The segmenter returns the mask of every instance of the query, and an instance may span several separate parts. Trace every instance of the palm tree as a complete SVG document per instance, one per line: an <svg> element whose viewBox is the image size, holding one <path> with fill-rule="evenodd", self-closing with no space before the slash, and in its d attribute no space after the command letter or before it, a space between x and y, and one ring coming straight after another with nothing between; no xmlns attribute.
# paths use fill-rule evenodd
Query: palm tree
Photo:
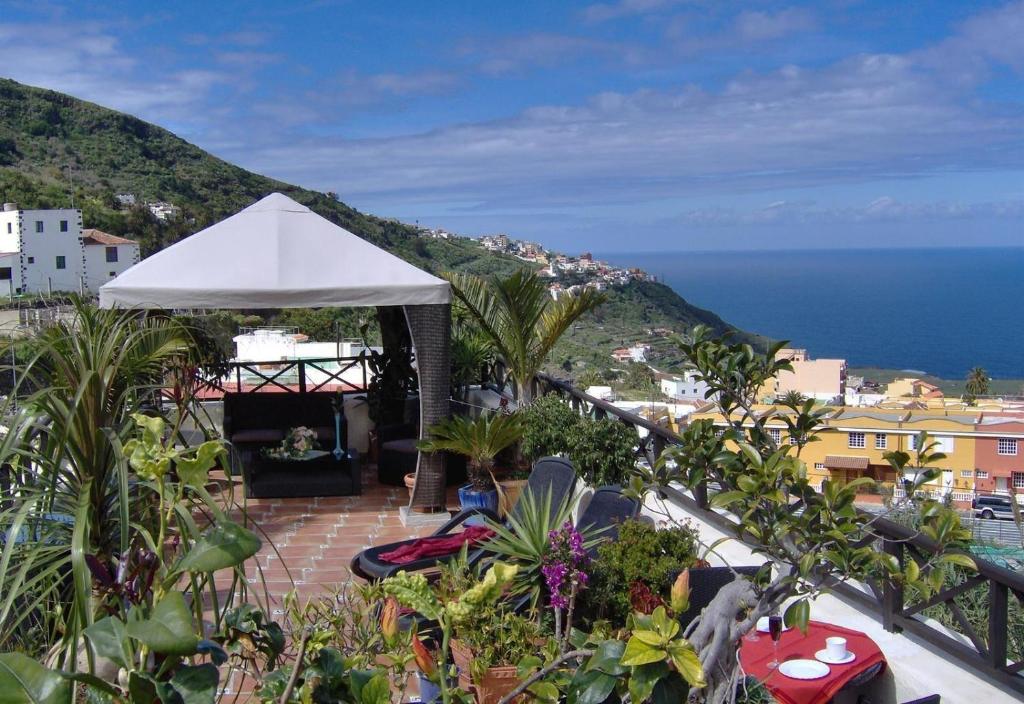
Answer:
<svg viewBox="0 0 1024 704"><path fill-rule="evenodd" d="M464 455L468 458L467 467L470 481L476 490L485 491L492 487L492 472L496 455L520 439L524 430L524 417L520 414L490 413L473 419L463 416L456 416L445 420L430 429L431 438L419 442L419 449L428 452L446 451Z"/></svg>
<svg viewBox="0 0 1024 704"><path fill-rule="evenodd" d="M496 277L486 278L465 274L446 274L457 300L463 304L503 361L515 385L516 396L522 404L532 401L532 382L558 340L574 321L606 300L604 294L588 289L576 296L564 295L556 301L551 298L545 283L533 272L521 270L504 279Z"/></svg>
<svg viewBox="0 0 1024 704"><path fill-rule="evenodd" d="M803 394L796 390L788 390L779 400L780 404L795 409L803 405L805 400Z"/></svg>
<svg viewBox="0 0 1024 704"><path fill-rule="evenodd" d="M990 378L984 368L980 367L974 367L967 373L965 389L968 402L973 403L977 397L987 395L990 389Z"/></svg>

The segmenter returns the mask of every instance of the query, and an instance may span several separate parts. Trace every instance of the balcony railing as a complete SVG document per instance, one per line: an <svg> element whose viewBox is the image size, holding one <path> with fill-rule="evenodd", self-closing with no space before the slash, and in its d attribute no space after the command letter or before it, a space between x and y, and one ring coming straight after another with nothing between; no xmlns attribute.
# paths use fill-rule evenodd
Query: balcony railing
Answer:
<svg viewBox="0 0 1024 704"><path fill-rule="evenodd" d="M367 360L362 356L349 357L233 362L227 365L227 372L199 373L199 393L250 392L273 391L303 393L320 391L331 385L333 390L345 393L366 392L372 375L368 368ZM358 370L346 379L343 375L353 370Z"/></svg>
<svg viewBox="0 0 1024 704"><path fill-rule="evenodd" d="M908 632L983 676L1024 694L1024 628L1019 624L1010 632L1010 613L1024 609L1024 575L973 556L977 565L977 571L948 586L929 600L915 603L899 587L888 583L867 585L835 584L833 590L879 620L889 632ZM635 414L624 411L607 402L584 393L564 382L541 373L537 379L538 391L558 393L582 414L597 418L613 418L639 431L638 460L653 465L668 446L681 443L681 438L671 431ZM938 546L933 541L916 531L884 518L872 516L872 532L877 536L865 539L877 542L879 549L895 557L903 566L910 559L923 564ZM669 488L670 498L685 509L722 529L735 534L736 523L728 515L711 510L707 500L707 489L705 485L691 494ZM979 592L984 593L987 627L980 626L978 618L971 619L965 600L978 597ZM936 619L924 620L925 612L937 616L946 625L936 625Z"/></svg>

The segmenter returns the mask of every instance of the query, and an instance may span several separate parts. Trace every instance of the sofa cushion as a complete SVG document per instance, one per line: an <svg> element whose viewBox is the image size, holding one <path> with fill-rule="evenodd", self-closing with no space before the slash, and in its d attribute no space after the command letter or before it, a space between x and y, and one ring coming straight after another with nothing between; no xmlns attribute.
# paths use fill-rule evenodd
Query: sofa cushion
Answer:
<svg viewBox="0 0 1024 704"><path fill-rule="evenodd" d="M394 440L382 443L381 447L383 451L390 451L409 454L414 454L418 452L417 445L418 440L414 438L408 438L404 439Z"/></svg>
<svg viewBox="0 0 1024 704"><path fill-rule="evenodd" d="M246 430L240 430L232 434L230 440L234 443L243 443L247 442L256 443L273 443L280 442L284 439L285 431L278 429L248 429Z"/></svg>

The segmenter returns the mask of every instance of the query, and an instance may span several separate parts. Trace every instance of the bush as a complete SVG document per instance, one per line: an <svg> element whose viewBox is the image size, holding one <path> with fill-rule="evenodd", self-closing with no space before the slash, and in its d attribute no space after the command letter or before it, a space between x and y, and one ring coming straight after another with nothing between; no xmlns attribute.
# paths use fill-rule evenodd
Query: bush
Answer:
<svg viewBox="0 0 1024 704"><path fill-rule="evenodd" d="M678 572L693 565L697 558L697 531L688 525L659 530L647 522L632 520L622 524L617 541L604 543L598 549L598 556L592 568L590 585L584 594L586 609L596 618L609 620L614 626L623 626L632 610L631 594L648 592L656 598L666 598L672 582Z"/></svg>
<svg viewBox="0 0 1024 704"><path fill-rule="evenodd" d="M609 419L594 420L580 415L557 396L550 395L538 399L525 409L526 425L522 443L522 452L531 462L548 455L563 455L569 457L580 477L590 485L624 484L635 465L635 449L639 438L633 429L617 421Z"/></svg>

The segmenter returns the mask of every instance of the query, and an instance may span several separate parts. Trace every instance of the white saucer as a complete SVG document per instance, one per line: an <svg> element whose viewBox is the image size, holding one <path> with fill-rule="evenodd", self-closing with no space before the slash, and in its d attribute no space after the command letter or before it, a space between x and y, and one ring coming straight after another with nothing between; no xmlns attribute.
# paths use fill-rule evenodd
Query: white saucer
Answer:
<svg viewBox="0 0 1024 704"><path fill-rule="evenodd" d="M779 665L778 670L781 674L794 679L807 680L819 679L828 675L831 672L829 666L816 660L800 659L784 661Z"/></svg>
<svg viewBox="0 0 1024 704"><path fill-rule="evenodd" d="M823 663L840 665L841 664L847 664L855 660L856 656L853 652L847 651L846 657L838 660L830 658L826 649L815 652L815 658Z"/></svg>

